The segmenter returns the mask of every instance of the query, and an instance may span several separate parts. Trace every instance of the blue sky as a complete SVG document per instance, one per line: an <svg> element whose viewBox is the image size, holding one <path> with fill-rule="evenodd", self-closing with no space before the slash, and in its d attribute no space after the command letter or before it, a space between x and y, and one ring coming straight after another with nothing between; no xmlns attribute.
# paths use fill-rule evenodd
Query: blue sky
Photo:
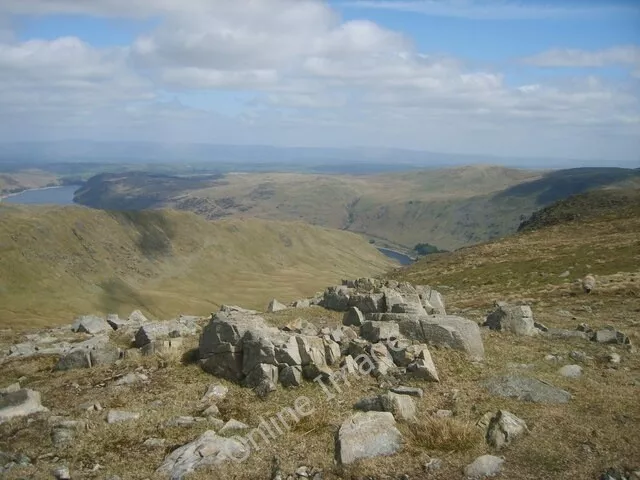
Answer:
<svg viewBox="0 0 640 480"><path fill-rule="evenodd" d="M317 0L94 0L4 0L0 5L0 141L42 139L152 140L162 141L321 146L383 146L478 154L558 157L640 164L640 3L633 1L600 2L595 1L425 0L403 1L361 0L324 2Z"/></svg>

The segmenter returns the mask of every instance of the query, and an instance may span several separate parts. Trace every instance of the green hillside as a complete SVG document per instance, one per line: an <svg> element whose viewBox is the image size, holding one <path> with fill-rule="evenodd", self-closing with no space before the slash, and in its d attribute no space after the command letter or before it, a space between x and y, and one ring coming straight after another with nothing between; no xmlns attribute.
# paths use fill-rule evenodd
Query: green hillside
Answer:
<svg viewBox="0 0 640 480"><path fill-rule="evenodd" d="M256 219L237 219L209 222L191 213L161 210L134 212L101 211L79 207L17 207L0 204L0 326L32 326L71 321L76 314L113 312L126 315L138 307L153 317L171 317L180 313L205 314L217 309L220 303L239 303L246 307L264 308L273 295L284 301L312 295L318 290L345 277L381 274L393 265L360 236L301 223L273 222Z"/></svg>

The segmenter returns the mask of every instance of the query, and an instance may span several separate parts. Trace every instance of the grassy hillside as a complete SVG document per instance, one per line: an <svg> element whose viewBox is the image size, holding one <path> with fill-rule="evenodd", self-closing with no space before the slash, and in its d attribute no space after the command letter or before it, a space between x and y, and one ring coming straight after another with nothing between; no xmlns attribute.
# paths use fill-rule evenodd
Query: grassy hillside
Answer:
<svg viewBox="0 0 640 480"><path fill-rule="evenodd" d="M392 265L360 236L299 223L272 222L256 219L239 219L209 222L191 213L169 211L113 212L74 207L15 207L0 204L0 326L27 326L71 321L76 314L113 312L126 315L138 307L153 317L171 317L180 313L207 314L223 303L239 303L245 306L264 308L271 297L276 296L283 302L306 296L345 277L380 274Z"/></svg>
<svg viewBox="0 0 640 480"><path fill-rule="evenodd" d="M482 322L496 300L523 301L531 305L535 320L549 327L574 330L583 322L596 329L610 325L628 335L636 349L640 339L640 324L637 319L640 311L640 206L631 192L581 195L559 202L545 211L555 216L553 224L538 223L535 229L493 242L465 248L453 253L430 256L394 274L397 279L437 286L444 293L449 311ZM451 382L446 381L429 395L437 398L454 388L460 392L460 401L455 405L459 412L483 412L504 408L526 420L532 431L526 441L516 443L504 452L507 467L504 478L531 479L578 479L597 478L609 468L636 468L640 463L640 429L640 407L637 401L640 365L638 353L620 346L602 345L583 340L540 337L531 338L485 331L486 364L480 369L458 369ZM522 374L544 380L569 391L574 397L567 405L553 406L493 398L479 386L484 379L501 374ZM568 379L558 375L558 368L568 364L580 364L585 371L580 379ZM589 273L596 275L597 287L590 295L585 294L576 281ZM577 205L580 212L593 212L565 221L564 212L574 211ZM610 364L606 357L613 351L622 356L621 365ZM464 466L464 457L454 455L447 460ZM552 362L544 358L550 354L560 356L562 361ZM450 360L439 352L438 367ZM445 475L433 478L458 478ZM635 203L624 201L634 197Z"/></svg>
<svg viewBox="0 0 640 480"><path fill-rule="evenodd" d="M160 180L142 173L104 176L92 180L76 199L88 206L113 208L168 207L191 211L210 219L229 217L253 217L282 220L299 220L309 223L361 233L376 241L377 245L409 250L419 243L430 243L440 248L450 250L500 237L515 232L522 220L540 208L560 198L599 187L640 182L640 170L597 168L564 170L546 173L527 171L494 166L477 165L469 167L376 175L325 175L294 173L271 173L229 174L223 178L183 177L164 177Z"/></svg>

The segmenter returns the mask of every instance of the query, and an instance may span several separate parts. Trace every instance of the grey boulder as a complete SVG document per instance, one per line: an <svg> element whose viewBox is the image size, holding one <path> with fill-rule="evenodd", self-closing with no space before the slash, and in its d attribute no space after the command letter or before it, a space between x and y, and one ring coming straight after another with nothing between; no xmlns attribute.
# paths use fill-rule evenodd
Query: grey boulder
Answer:
<svg viewBox="0 0 640 480"><path fill-rule="evenodd" d="M103 318L92 315L77 317L72 326L72 331L80 333L85 333L93 335L106 332L113 330L107 321Z"/></svg>
<svg viewBox="0 0 640 480"><path fill-rule="evenodd" d="M486 435L486 440L488 444L498 449L500 449L511 444L517 438L528 432L527 424L521 419L509 412L504 410L500 410L490 419Z"/></svg>
<svg viewBox="0 0 640 480"><path fill-rule="evenodd" d="M477 458L470 464L465 467L464 474L467 479L480 479L488 477L493 477L497 475L501 472L504 461L502 458L490 455L484 455Z"/></svg>
<svg viewBox="0 0 640 480"><path fill-rule="evenodd" d="M534 325L533 313L530 307L525 305L509 305L500 301L496 306L496 309L487 316L484 326L486 326L493 330L502 331L507 331L516 335L529 336L537 335L540 331Z"/></svg>
<svg viewBox="0 0 640 480"><path fill-rule="evenodd" d="M216 466L233 459L241 460L250 452L239 440L232 438L227 438L217 435L213 430L209 430L193 441L171 452L157 470L156 474L164 478L168 477L172 480L181 480L188 474L201 467L210 466Z"/></svg>
<svg viewBox="0 0 640 480"><path fill-rule="evenodd" d="M46 412L49 410L42 405L40 393L29 389L23 389L5 394L0 397L0 424L17 417L23 417L42 412Z"/></svg>

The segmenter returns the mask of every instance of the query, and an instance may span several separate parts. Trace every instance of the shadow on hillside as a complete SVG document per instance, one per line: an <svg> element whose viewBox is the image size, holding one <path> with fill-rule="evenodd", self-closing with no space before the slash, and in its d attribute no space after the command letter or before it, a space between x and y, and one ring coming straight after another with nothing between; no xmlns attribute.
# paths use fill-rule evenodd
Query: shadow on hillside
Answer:
<svg viewBox="0 0 640 480"><path fill-rule="evenodd" d="M108 312L119 312L122 305L134 305L136 309L144 310L148 312L150 310L143 297L140 293L125 282L118 278L112 278L97 284L103 291L100 301L101 311Z"/></svg>
<svg viewBox="0 0 640 480"><path fill-rule="evenodd" d="M111 212L111 215L120 223L126 223L139 232L139 236L136 243L142 254L150 258L169 255L172 253L172 240L175 235L175 229L167 217L166 212L159 210L147 210L145 211L123 211Z"/></svg>

